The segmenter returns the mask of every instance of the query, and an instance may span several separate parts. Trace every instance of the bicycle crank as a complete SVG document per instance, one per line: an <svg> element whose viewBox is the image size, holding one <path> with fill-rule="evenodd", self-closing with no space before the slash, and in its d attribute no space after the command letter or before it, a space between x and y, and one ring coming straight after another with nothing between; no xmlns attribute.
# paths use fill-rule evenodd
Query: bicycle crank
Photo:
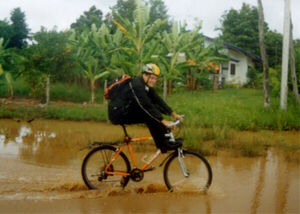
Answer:
<svg viewBox="0 0 300 214"><path fill-rule="evenodd" d="M131 171L130 173L130 177L133 181L137 182L141 182L139 181L143 180L144 176L144 172L137 168L136 168L132 170Z"/></svg>

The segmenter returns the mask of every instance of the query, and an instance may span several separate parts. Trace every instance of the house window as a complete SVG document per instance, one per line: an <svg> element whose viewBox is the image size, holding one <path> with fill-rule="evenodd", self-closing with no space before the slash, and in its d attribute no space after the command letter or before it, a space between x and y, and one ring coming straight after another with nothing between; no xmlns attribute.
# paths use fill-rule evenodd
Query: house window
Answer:
<svg viewBox="0 0 300 214"><path fill-rule="evenodd" d="M232 63L230 65L230 73L231 75L235 75L236 71L236 65Z"/></svg>

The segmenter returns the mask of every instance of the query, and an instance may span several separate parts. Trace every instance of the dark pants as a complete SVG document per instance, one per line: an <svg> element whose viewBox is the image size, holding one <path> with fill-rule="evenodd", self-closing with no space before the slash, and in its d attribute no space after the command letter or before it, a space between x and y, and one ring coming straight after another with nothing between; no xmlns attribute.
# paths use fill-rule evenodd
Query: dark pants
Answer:
<svg viewBox="0 0 300 214"><path fill-rule="evenodd" d="M121 124L137 124L142 123L147 125L156 145L156 147L160 149L163 153L167 151L166 140L165 134L169 132L167 128L159 121L153 118L145 112L138 106L131 106L126 110L126 114L120 115L117 116L119 117L123 117L121 121L117 123ZM113 119L114 113L111 113L110 119ZM118 114L116 111L116 115Z"/></svg>

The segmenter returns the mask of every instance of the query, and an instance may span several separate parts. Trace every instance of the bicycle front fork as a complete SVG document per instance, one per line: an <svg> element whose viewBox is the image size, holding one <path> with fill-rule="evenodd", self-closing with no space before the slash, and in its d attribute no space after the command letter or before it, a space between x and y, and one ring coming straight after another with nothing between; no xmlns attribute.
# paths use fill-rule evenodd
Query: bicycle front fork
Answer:
<svg viewBox="0 0 300 214"><path fill-rule="evenodd" d="M187 170L183 159L184 159L183 151L182 148L178 148L177 151L178 149L178 158L180 167L184 176L185 177L189 177L189 173L188 170Z"/></svg>

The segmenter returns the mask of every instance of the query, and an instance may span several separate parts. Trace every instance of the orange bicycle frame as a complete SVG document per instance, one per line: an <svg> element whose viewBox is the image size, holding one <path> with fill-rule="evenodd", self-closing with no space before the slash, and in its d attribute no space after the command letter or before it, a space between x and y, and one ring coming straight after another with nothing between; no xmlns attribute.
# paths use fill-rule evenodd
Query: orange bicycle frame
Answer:
<svg viewBox="0 0 300 214"><path fill-rule="evenodd" d="M117 170L112 171L114 172L109 171L109 168L118 157L122 151L123 151L127 143L127 145L131 159L132 164L134 168L138 168L137 167L135 156L131 145L131 142L145 141L150 140L153 138L149 136L147 137L132 138L130 139L126 134L125 138L124 143L120 148L119 147L116 153L112 158L110 162L105 168L105 173L111 175L117 175L130 176L130 173L129 173L125 171ZM142 171L146 170L153 161L158 157L161 152L160 150L157 150L157 152L142 166L141 171Z"/></svg>

